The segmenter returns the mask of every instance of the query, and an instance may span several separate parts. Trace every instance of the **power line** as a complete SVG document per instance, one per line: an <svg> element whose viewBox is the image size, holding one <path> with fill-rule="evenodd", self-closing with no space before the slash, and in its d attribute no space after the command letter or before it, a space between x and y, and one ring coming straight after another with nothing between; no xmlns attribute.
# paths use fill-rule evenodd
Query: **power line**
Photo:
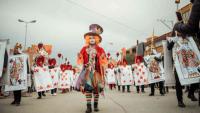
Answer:
<svg viewBox="0 0 200 113"><path fill-rule="evenodd" d="M161 22L164 26L165 24L165 28L166 27L170 30L174 29L173 28L174 23L173 20L169 20L161 19L157 19L157 21ZM171 24L171 26L166 23L166 22L170 22Z"/></svg>
<svg viewBox="0 0 200 113"><path fill-rule="evenodd" d="M86 7L75 2L71 0L64 0L67 2L77 6L78 7L88 11L102 17L105 19L106 19L112 22L122 26L132 31L134 31L138 32L138 34L144 35L148 35L148 33L141 31L130 26L121 22L109 17L97 12Z"/></svg>

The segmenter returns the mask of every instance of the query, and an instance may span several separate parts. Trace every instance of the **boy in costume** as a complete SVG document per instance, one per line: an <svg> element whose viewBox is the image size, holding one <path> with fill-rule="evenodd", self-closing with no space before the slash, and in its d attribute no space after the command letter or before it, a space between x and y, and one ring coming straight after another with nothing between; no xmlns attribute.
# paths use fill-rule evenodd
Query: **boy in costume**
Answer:
<svg viewBox="0 0 200 113"><path fill-rule="evenodd" d="M89 29L92 31L87 33L84 36L84 38L86 42L86 46L83 47L78 55L78 64L82 64L83 66L82 72L81 72L78 80L76 85L76 89L80 90L85 93L87 102L87 108L86 113L91 113L92 111L92 107L91 103L92 99L92 94L94 97L94 111L97 112L99 111L98 107L99 93L101 93L102 92L105 85L104 70L104 68L107 63L106 53L105 53L104 49L99 46L99 45L102 40L101 36L100 35L103 31L102 27L96 24L92 24Z"/></svg>
<svg viewBox="0 0 200 113"><path fill-rule="evenodd" d="M11 74L10 75L11 79L10 77L10 82L11 86L21 86L21 83L22 85L24 80L25 79L21 78L20 74L21 76L21 71L22 71L21 69L25 66L21 63L23 62L16 62L19 60L14 61L12 60L8 61L11 63L12 61L13 63L12 69L10 69ZM13 89L14 99L14 101L10 104L13 105L19 106L21 102L22 92L23 88L22 90L20 87L16 89ZM22 45L18 43L15 44L17 45L15 45L13 54L14 56L18 55L22 55L23 54L27 56L26 61L29 61L28 60L28 56L22 52ZM25 75L26 77L29 72L29 67L28 62L26 63L27 67L26 70L27 68L27 73L24 74L27 74ZM23 61L21 58L20 61Z"/></svg>

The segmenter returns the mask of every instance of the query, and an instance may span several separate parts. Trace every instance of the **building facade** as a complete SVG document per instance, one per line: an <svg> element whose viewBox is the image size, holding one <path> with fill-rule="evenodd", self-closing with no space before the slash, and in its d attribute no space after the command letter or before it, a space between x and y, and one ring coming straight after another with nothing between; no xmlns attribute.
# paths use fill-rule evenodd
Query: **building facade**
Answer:
<svg viewBox="0 0 200 113"><path fill-rule="evenodd" d="M165 38L171 35L171 32L167 32L169 33L166 33L160 36L152 36L147 38L145 42L145 55L149 55L151 53L151 49L153 48L158 52L163 54L163 48L162 41L167 39ZM192 6L191 2L190 4L188 4L185 6L179 9L178 12L180 12L182 16L184 23L188 23L187 22L189 19L190 14ZM134 58L136 51L136 46L134 46L132 47L128 49L127 48L127 53L126 57L129 64L133 64L134 63L134 59L136 58Z"/></svg>

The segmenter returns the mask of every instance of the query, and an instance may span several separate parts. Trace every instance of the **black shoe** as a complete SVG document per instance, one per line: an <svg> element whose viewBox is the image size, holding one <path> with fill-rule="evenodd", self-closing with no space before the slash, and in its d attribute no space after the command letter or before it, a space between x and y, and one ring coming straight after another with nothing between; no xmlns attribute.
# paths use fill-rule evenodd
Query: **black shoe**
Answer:
<svg viewBox="0 0 200 113"><path fill-rule="evenodd" d="M92 109L91 104L87 104L87 109L85 113L92 113Z"/></svg>
<svg viewBox="0 0 200 113"><path fill-rule="evenodd" d="M192 99L190 100L193 101L198 101L198 99L193 95L188 95L188 98Z"/></svg>
<svg viewBox="0 0 200 113"><path fill-rule="evenodd" d="M16 103L16 106L20 106L20 103Z"/></svg>
<svg viewBox="0 0 200 113"><path fill-rule="evenodd" d="M45 97L47 95L45 93L41 93L43 94L41 95Z"/></svg>
<svg viewBox="0 0 200 113"><path fill-rule="evenodd" d="M14 100L11 104L11 105L15 105L16 103Z"/></svg>
<svg viewBox="0 0 200 113"><path fill-rule="evenodd" d="M122 88L118 88L118 91L122 90L120 89Z"/></svg>
<svg viewBox="0 0 200 113"><path fill-rule="evenodd" d="M42 99L42 97L37 97L37 99Z"/></svg>
<svg viewBox="0 0 200 113"><path fill-rule="evenodd" d="M165 96L165 94L163 93L161 93L161 96Z"/></svg>
<svg viewBox="0 0 200 113"><path fill-rule="evenodd" d="M161 94L160 92L161 96L164 96L166 94L162 92Z"/></svg>
<svg viewBox="0 0 200 113"><path fill-rule="evenodd" d="M99 111L98 107L98 103L95 102L94 105L94 111L97 112Z"/></svg>
<svg viewBox="0 0 200 113"><path fill-rule="evenodd" d="M178 106L182 108L185 108L186 107L184 103L181 101L179 103L178 101Z"/></svg>
<svg viewBox="0 0 200 113"><path fill-rule="evenodd" d="M119 85L118 87L118 91L122 90L121 89Z"/></svg>
<svg viewBox="0 0 200 113"><path fill-rule="evenodd" d="M150 93L149 96L154 96L154 94L152 93Z"/></svg>

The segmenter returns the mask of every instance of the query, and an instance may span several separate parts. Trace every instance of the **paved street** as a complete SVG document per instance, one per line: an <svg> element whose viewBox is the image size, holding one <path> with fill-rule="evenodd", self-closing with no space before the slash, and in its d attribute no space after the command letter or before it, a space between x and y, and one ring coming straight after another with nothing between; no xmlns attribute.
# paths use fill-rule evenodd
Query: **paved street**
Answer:
<svg viewBox="0 0 200 113"><path fill-rule="evenodd" d="M116 91L110 91L106 90L105 98L101 97L100 100L100 112L98 113L200 113L200 107L198 106L198 102L192 102L186 97L186 93L184 96L184 101L186 105L186 108L178 108L174 90L170 90L170 93L165 96L160 96L157 91L157 95L153 97L148 97L149 91L148 91L144 94L136 94L135 90L130 93L123 93ZM21 106L19 107L14 106L10 105L12 98L0 99L0 113L84 113L86 108L85 103L85 99L83 95L74 91L74 92L69 93L65 94L59 94L56 96L52 96L49 94L43 99L39 100L35 99L38 97L35 93L32 97L23 97L22 100Z"/></svg>

